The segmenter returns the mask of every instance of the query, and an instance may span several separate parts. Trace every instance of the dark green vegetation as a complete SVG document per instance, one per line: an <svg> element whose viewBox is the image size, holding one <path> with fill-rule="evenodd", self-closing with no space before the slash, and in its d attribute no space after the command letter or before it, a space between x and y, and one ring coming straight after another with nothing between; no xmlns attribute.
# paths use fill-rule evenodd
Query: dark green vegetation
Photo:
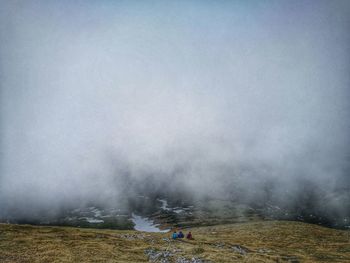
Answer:
<svg viewBox="0 0 350 263"><path fill-rule="evenodd" d="M121 217L115 217L111 216L109 217L103 217L104 221L102 222L91 223L87 221L84 219L74 219L69 221L63 220L57 224L55 225L64 226L78 226L84 228L91 228L91 227L99 229L110 229L129 230L133 229L134 225L130 220L129 218L125 216ZM49 224L54 226L54 223Z"/></svg>
<svg viewBox="0 0 350 263"><path fill-rule="evenodd" d="M240 205L230 201L222 200L209 200L207 201L198 201L193 203L193 206L188 207L183 209L175 210L161 210L154 213L151 216L155 221L165 226L185 227L208 226L222 224L226 224L261 220L261 218L251 207L244 205ZM181 204L178 206L182 207Z"/></svg>
<svg viewBox="0 0 350 263"><path fill-rule="evenodd" d="M300 209L295 209L288 207L284 207L269 203L264 203L260 205L254 204L238 202L230 200L210 199L212 198L196 200L189 198L185 198L181 194L177 199L175 196L167 197L151 196L153 197L143 196L140 195L133 198L125 199L123 203L118 203L119 208L113 207L106 207L96 204L74 209L75 208L67 208L48 216L43 212L31 217L22 219L13 219L9 220L0 218L0 222L6 222L20 224L47 225L60 226L70 226L87 228L131 230L135 226L131 219L132 213L152 219L155 223L160 224L163 228L180 227L187 227L206 226L222 224L226 224L264 220L292 220L306 222L335 228L346 229L350 229L350 218L343 216L339 216L332 221L308 209L305 202L301 202Z"/></svg>

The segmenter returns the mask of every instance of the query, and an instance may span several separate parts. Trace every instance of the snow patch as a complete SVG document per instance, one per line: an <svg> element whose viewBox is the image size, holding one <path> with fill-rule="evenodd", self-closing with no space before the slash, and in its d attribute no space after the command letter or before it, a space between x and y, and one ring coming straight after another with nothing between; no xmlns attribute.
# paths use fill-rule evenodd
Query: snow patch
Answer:
<svg viewBox="0 0 350 263"><path fill-rule="evenodd" d="M162 203L161 209L168 211L171 210L168 206L168 204L166 200L162 199L157 199L158 201Z"/></svg>
<svg viewBox="0 0 350 263"><path fill-rule="evenodd" d="M132 217L131 219L135 225L134 228L135 230L147 232L166 232L170 231L168 229L164 230L159 229L158 226L160 225L155 225L153 221L147 218L139 216L133 213L132 212Z"/></svg>
<svg viewBox="0 0 350 263"><path fill-rule="evenodd" d="M92 218L85 218L87 222L92 223L104 223L104 220Z"/></svg>

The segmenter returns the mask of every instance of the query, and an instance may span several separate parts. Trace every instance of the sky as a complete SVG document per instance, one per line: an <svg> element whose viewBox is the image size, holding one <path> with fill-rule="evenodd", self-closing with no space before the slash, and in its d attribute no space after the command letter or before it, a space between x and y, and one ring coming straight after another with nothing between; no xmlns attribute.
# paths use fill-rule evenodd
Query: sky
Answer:
<svg viewBox="0 0 350 263"><path fill-rule="evenodd" d="M333 197L332 204L341 208L345 206L337 194L349 196L350 182L350 123L349 76L350 40L350 1L84 1L5 1L0 6L0 214L10 214L14 211L39 208L46 209L71 203L80 203L97 200L117 202L126 193L134 195L133 185L153 185L143 191L156 191L165 186L184 189L196 195L230 196L242 190L248 198L259 198L267 182L279 182L270 190L279 198L285 198L286 191L295 194L307 183Z"/></svg>

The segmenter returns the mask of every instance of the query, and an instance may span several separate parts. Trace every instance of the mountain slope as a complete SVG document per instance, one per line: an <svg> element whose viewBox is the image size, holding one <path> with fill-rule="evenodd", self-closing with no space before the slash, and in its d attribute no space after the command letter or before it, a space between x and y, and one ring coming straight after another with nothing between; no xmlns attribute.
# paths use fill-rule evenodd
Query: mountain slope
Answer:
<svg viewBox="0 0 350 263"><path fill-rule="evenodd" d="M173 241L169 239L170 233L149 233L133 231L84 229L63 227L43 227L24 225L0 224L0 262L184 262L313 262L350 262L350 231L331 229L314 225L297 222L279 221L262 221L258 222L191 228L195 240Z"/></svg>

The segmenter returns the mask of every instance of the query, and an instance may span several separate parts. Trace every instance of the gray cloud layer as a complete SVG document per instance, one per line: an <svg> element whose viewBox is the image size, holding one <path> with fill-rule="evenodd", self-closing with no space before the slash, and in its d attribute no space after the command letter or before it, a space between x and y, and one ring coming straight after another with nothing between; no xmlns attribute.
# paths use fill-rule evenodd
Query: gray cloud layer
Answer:
<svg viewBox="0 0 350 263"><path fill-rule="evenodd" d="M349 187L349 83L349 22L350 6L348 1L309 1L209 2L192 1L165 3L155 1L147 3L133 2L54 1L3 1L0 12L1 159L0 190L0 205L3 213L9 209L39 208L93 200L118 200L118 196L130 186L130 182L142 185L148 180L155 185L152 191L165 185L184 188L200 196L204 194L229 196L242 189L249 198L259 198L265 181L279 182L275 188L271 187L273 194L283 199L286 191L298 192L306 181L330 195L335 195L340 189ZM335 199L334 206L345 206Z"/></svg>

